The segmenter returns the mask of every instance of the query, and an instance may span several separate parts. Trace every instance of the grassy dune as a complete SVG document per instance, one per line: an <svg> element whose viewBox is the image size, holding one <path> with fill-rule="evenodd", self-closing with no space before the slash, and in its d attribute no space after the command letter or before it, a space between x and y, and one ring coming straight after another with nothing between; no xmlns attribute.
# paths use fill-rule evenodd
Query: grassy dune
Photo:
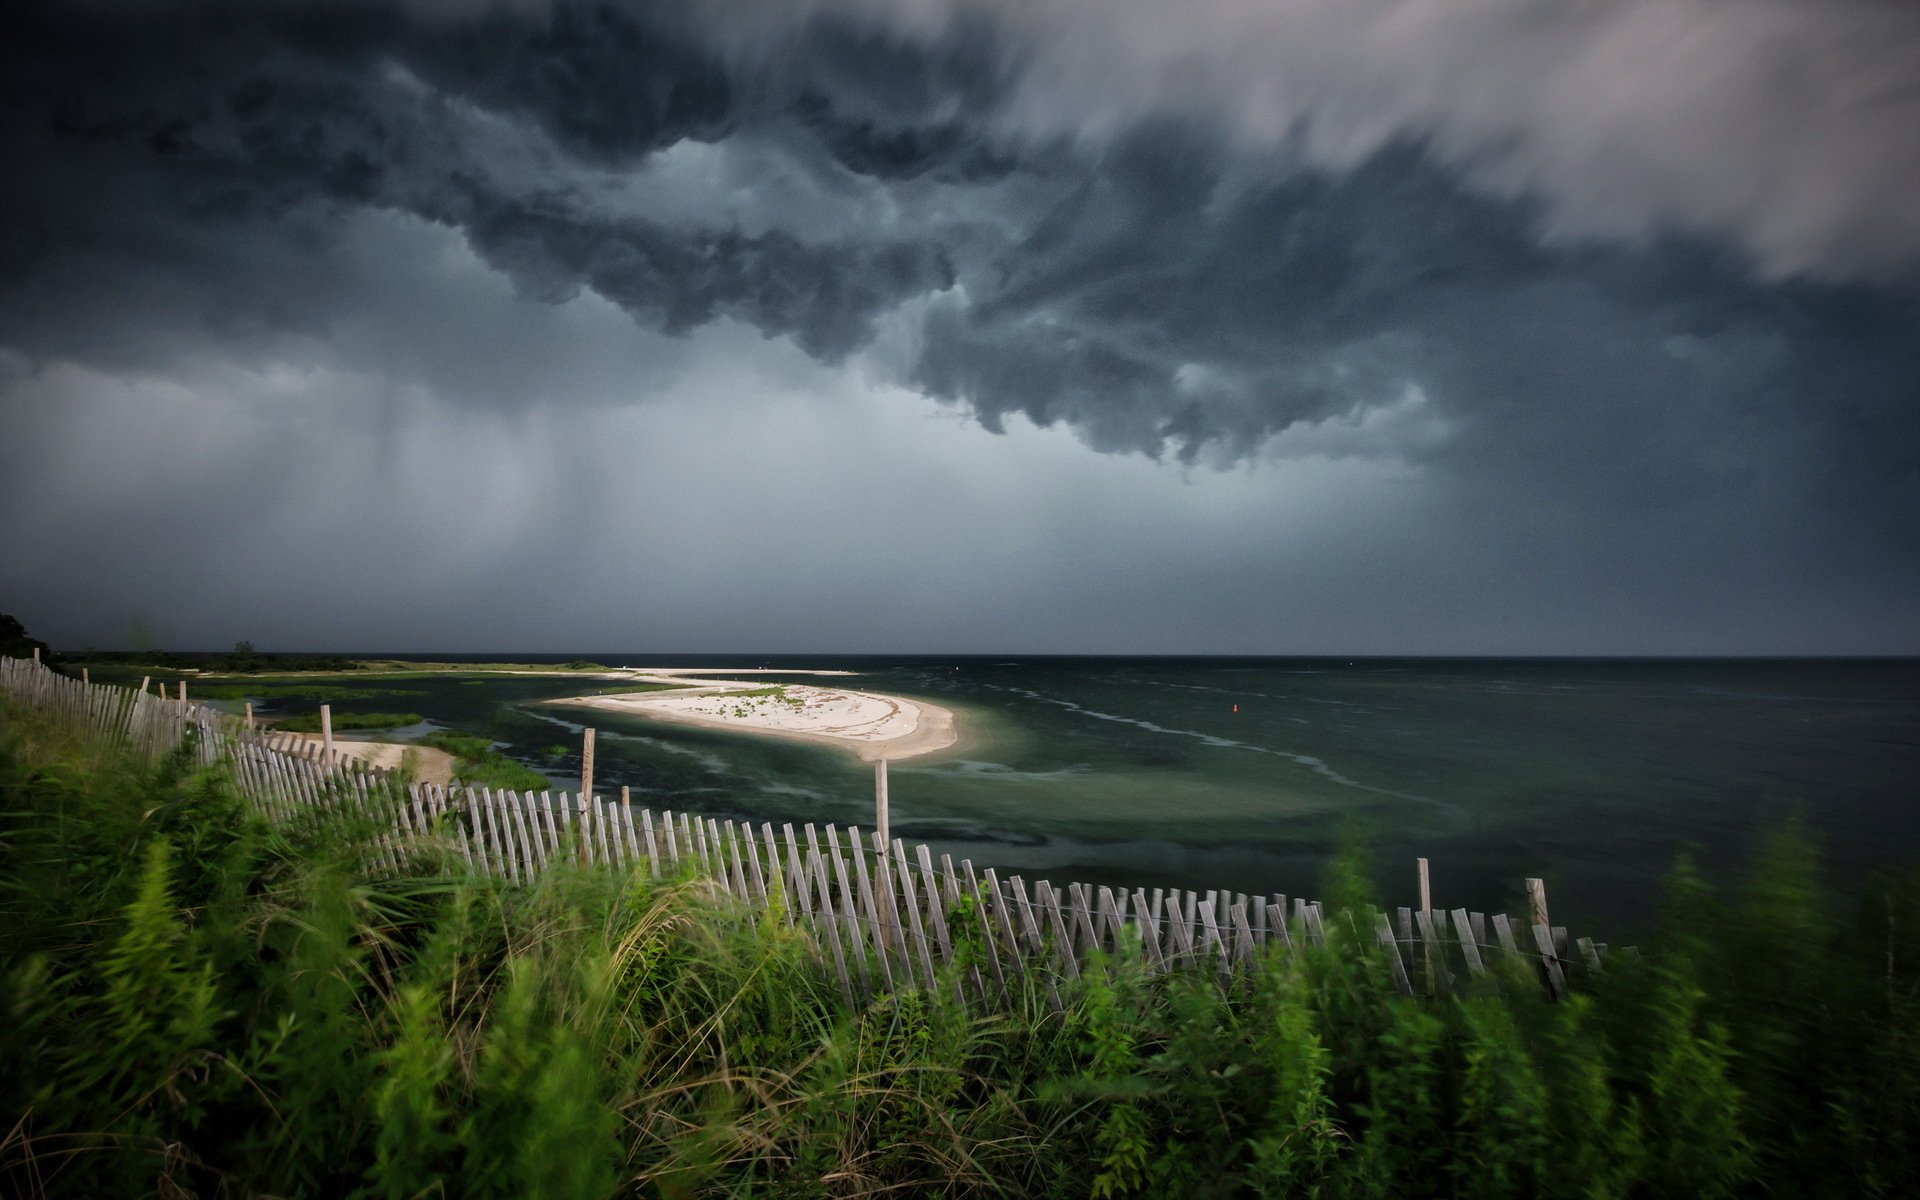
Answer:
<svg viewBox="0 0 1920 1200"><path fill-rule="evenodd" d="M1127 958L1060 986L1057 1010L1037 980L990 1013L937 994L887 997L851 1014L795 929L718 903L700 883L559 870L531 889L474 878L430 851L397 877L368 874L370 829L330 817L274 828L251 817L224 772L192 770L184 757L147 770L0 708L0 946L0 1190L10 1195L610 1196L1095 1195L1556 1196L1909 1195L1920 1179L1920 883L1890 880L1856 918L1824 911L1809 850L1783 837L1733 904L1721 905L1684 868L1674 876L1670 929L1635 960L1618 954L1599 988L1556 1006L1522 973L1464 997L1402 999L1336 916L1328 950L1275 954L1230 992L1196 975L1149 979ZM1355 862L1342 860L1328 881L1328 903L1365 905Z"/></svg>

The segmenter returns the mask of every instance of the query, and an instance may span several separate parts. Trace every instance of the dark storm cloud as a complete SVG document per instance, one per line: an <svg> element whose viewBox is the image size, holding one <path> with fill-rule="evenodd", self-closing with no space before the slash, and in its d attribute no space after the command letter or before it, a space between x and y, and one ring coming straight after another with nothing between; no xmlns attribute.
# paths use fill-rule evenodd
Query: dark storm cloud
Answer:
<svg viewBox="0 0 1920 1200"><path fill-rule="evenodd" d="M1920 526L1914 483L1920 464L1920 330L1913 293L1897 289L1753 281L1727 253L1696 245L1567 248L1542 245L1526 207L1465 195L1408 147L1381 154L1346 175L1294 171L1277 179L1235 180L1226 159L1155 128L1122 140L1031 237L962 282L981 281L977 300L934 309L914 379L931 393L965 398L990 424L1016 411L1039 423L1069 422L1098 447L1231 462L1295 426L1396 408L1416 388L1431 419L1376 438L1359 452L1403 456L1534 502L1571 505L1568 519L1600 520L1623 511L1645 513L1704 492L1787 491L1878 530L1909 555Z"/></svg>
<svg viewBox="0 0 1920 1200"><path fill-rule="evenodd" d="M865 341L872 318L906 298L948 286L952 274L939 246L875 231L860 240L807 238L782 230L668 227L639 214L609 212L584 190L587 170L633 162L666 145L725 136L740 117L739 102L718 63L667 28L607 7L563 6L528 17L509 11L469 25L412 27L380 7L333 5L315 11L172 9L17 18L6 63L8 144L23 152L5 198L10 297L26 306L9 324L71 326L73 313L35 322L34 297L58 293L69 261L120 234L129 267L168 269L169 243L194 229L359 206L396 209L462 229L475 249L535 298L558 303L589 287L626 308L646 326L677 333L728 315L835 360ZM847 154L898 169L911 140L889 146L867 118L835 123L816 102L806 113L811 126L831 128ZM128 186L168 212L125 213ZM170 216L187 229L153 228Z"/></svg>
<svg viewBox="0 0 1920 1200"><path fill-rule="evenodd" d="M1518 4L999 3L336 3L20 5L0 21L0 125L12 167L0 183L0 347L30 361L167 373L211 361L322 365L419 386L450 405L506 410L630 401L609 358L572 387L542 384L532 326L477 337L470 313L404 309L425 239L394 238L394 261L380 264L366 216L395 216L452 231L534 309L599 297L651 334L679 336L736 321L831 365L856 357L1000 430L1015 416L1070 428L1092 448L1214 468L1275 459L1348 458L1410 467L1496 541L1607 545L1617 574L1683 593L1687 563L1663 525L1700 544L1790 543L1783 574L1878 561L1883 595L1920 574L1920 207L1920 95L1911 86L1920 18L1874 4L1725 6L1687 0L1609 6Z"/></svg>

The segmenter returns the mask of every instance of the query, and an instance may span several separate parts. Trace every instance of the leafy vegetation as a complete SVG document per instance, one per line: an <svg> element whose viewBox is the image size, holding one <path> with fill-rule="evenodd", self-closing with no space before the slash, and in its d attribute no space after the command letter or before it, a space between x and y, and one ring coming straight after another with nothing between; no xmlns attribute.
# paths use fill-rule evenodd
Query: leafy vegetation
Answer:
<svg viewBox="0 0 1920 1200"><path fill-rule="evenodd" d="M372 826L331 814L273 827L253 817L224 772L196 770L184 754L147 769L15 711L0 711L0 1189L11 1195L760 1196L938 1195L1460 1197L1906 1196L1920 1188L1920 877L1882 881L1849 919L1825 906L1813 851L1791 834L1769 844L1744 892L1723 905L1684 864L1673 877L1668 922L1638 957L1616 953L1596 984L1555 1005L1524 966L1460 996L1400 997L1352 924L1332 916L1327 949L1275 950L1229 989L1198 973L1150 978L1131 954L1073 980L1027 979L993 1012L957 1001L950 986L845 1010L799 929L716 903L698 882L558 868L524 889L469 876L454 855L423 847L398 873L370 874ZM952 913L963 962L985 963L975 913ZM1355 863L1340 862L1325 895L1364 906Z"/></svg>
<svg viewBox="0 0 1920 1200"><path fill-rule="evenodd" d="M420 723L424 718L419 713L344 712L331 714L331 725L335 731L386 729L403 727ZM318 732L322 728L318 713L302 713L292 716L275 719L274 726L279 729L294 732Z"/></svg>
<svg viewBox="0 0 1920 1200"><path fill-rule="evenodd" d="M723 711L737 717L743 718L757 714L761 707L755 702L763 700L786 705L796 710L803 708L805 702L801 697L791 694L785 685L775 685L758 688L730 690L718 693L716 699L724 702Z"/></svg>
<svg viewBox="0 0 1920 1200"><path fill-rule="evenodd" d="M454 779L469 786L520 791L542 791L552 786L545 776L497 751L492 740L483 736L448 730L437 730L415 740L418 744L440 749L455 757Z"/></svg>

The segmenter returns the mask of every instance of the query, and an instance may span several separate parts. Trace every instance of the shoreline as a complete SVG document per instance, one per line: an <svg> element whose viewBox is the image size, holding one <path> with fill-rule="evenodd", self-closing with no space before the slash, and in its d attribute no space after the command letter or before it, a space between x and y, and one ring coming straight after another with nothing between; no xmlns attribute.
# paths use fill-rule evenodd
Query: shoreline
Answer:
<svg viewBox="0 0 1920 1200"><path fill-rule="evenodd" d="M863 761L903 761L946 750L960 742L955 714L938 705L893 695L806 684L764 685L756 681L709 678L714 675L797 674L802 672L675 668L647 671L629 668L631 681L674 685L675 690L556 698L541 703L558 706L595 709L678 724L802 741L843 749ZM852 672L811 671L805 674L851 676Z"/></svg>

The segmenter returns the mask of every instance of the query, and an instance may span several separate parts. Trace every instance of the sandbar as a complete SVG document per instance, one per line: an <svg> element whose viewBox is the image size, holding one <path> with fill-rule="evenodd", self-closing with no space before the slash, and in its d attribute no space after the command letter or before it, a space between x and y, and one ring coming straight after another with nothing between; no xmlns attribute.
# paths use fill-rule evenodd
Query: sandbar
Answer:
<svg viewBox="0 0 1920 1200"><path fill-rule="evenodd" d="M807 684L767 685L759 681L706 678L717 670L672 668L653 671L629 669L623 674L636 681L679 685L675 691L571 697L547 701L551 704L599 709L658 720L811 742L845 749L865 761L910 759L948 748L959 740L953 712L937 705L892 695ZM727 674L777 674L848 675L852 672L731 671Z"/></svg>

